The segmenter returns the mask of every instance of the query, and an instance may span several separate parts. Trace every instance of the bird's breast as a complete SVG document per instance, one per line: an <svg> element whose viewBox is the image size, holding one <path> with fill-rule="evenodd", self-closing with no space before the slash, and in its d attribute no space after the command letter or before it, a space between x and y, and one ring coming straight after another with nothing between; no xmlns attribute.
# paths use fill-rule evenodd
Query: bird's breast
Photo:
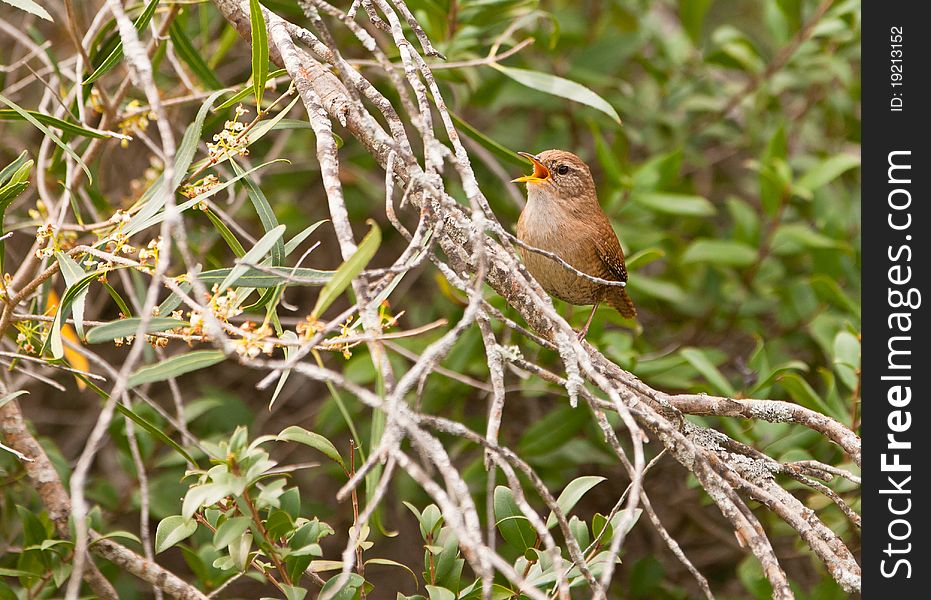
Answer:
<svg viewBox="0 0 931 600"><path fill-rule="evenodd" d="M555 254L580 271L603 278L603 266L598 256L587 224L561 213L557 207L547 210L531 199L520 218L517 229L519 239L529 245ZM549 257L521 248L521 255L528 270L548 293L571 304L582 305L592 304L601 300L604 291L602 286L580 277Z"/></svg>

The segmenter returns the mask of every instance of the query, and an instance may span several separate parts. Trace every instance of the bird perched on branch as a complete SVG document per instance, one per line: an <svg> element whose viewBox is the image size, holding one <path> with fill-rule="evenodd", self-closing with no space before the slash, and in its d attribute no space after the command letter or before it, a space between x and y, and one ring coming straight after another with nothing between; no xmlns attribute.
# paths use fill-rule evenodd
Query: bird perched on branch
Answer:
<svg viewBox="0 0 931 600"><path fill-rule="evenodd" d="M559 150L549 150L536 155L524 152L518 153L533 162L533 174L516 178L512 182L527 183L528 201L517 223L517 237L527 245L554 255L571 265L572 269L549 256L523 247L519 249L528 270L548 293L573 305L595 305L578 339L584 339L599 303L606 302L626 318L635 318L637 311L625 288L628 277L623 251L608 218L599 204L593 179L588 167L575 153ZM580 275L577 271L602 280L624 283L619 285L598 282Z"/></svg>

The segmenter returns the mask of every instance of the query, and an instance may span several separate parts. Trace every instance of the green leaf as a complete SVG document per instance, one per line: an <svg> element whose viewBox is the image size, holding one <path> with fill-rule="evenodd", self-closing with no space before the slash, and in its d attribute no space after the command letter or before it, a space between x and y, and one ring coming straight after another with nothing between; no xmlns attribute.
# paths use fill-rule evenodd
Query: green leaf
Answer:
<svg viewBox="0 0 931 600"><path fill-rule="evenodd" d="M196 154L202 131L204 122L212 104L223 92L219 91L210 95L200 107L193 122L187 127L175 154L175 159L171 189L172 194L187 177L187 173ZM156 214L165 204L166 198L162 191L164 179L161 175L155 182L150 185L134 205L142 207L126 227L126 234L131 235L155 223L151 221L156 218ZM225 186L221 185L209 191L213 191Z"/></svg>
<svg viewBox="0 0 931 600"><path fill-rule="evenodd" d="M311 312L311 316L318 317L339 297L352 281L366 266L374 255L381 243L381 233L374 221L369 220L370 230L358 246L356 252L337 269L332 278L321 290L314 308Z"/></svg>
<svg viewBox="0 0 931 600"><path fill-rule="evenodd" d="M290 426L279 433L275 440L282 441L297 442L308 446L321 452L329 458L336 462L346 471L346 467L340 454L334 445L326 438L316 433L309 431L298 426Z"/></svg>
<svg viewBox="0 0 931 600"><path fill-rule="evenodd" d="M834 366L838 376L848 389L852 390L856 389L858 382L857 372L860 367L860 342L855 335L848 331L842 329L835 337L833 342Z"/></svg>
<svg viewBox="0 0 931 600"><path fill-rule="evenodd" d="M415 587L418 585L418 580L416 574L410 568L403 564L390 559L380 558L373 558L365 561L365 566L373 565L394 566L406 570L412 576Z"/></svg>
<svg viewBox="0 0 931 600"><path fill-rule="evenodd" d="M173 515L165 518L158 524L155 539L155 549L156 553L160 553L170 548L191 536L197 529L197 521L178 515Z"/></svg>
<svg viewBox="0 0 931 600"><path fill-rule="evenodd" d="M285 256L289 256L293 251L297 249L304 240L308 237L322 224L329 221L325 219L317 222L309 226L297 234L285 244Z"/></svg>
<svg viewBox="0 0 931 600"><path fill-rule="evenodd" d="M50 14L41 6L32 0L2 0L8 4L46 20L52 22L53 20Z"/></svg>
<svg viewBox="0 0 931 600"><path fill-rule="evenodd" d="M234 280L230 282L230 286L258 288L271 288L281 284L311 286L318 286L326 284L334 277L335 271L324 271L307 268L275 267L263 267L262 271L256 268L248 268ZM231 267L203 272L198 278L205 284L219 283L228 278L232 270Z"/></svg>
<svg viewBox="0 0 931 600"><path fill-rule="evenodd" d="M252 178L245 175L243 169L231 158L230 163L236 175L242 175L242 182L257 213L264 230L268 232L276 228L279 223L270 204L262 191ZM273 246L271 252L271 264L274 266L282 265L285 254L284 244L279 240Z"/></svg>
<svg viewBox="0 0 931 600"><path fill-rule="evenodd" d="M91 282L97 279L102 274L98 271L87 275L68 286L61 299L49 332L44 341L39 354L43 354L50 348L54 359L61 359L64 355L64 349L61 337L61 329L70 313L73 304L76 298L84 293Z"/></svg>
<svg viewBox="0 0 931 600"><path fill-rule="evenodd" d="M574 409L568 406L564 406L555 408L529 426L519 440L517 447L521 456L526 458L544 455L557 449L576 436L585 424L591 418L588 411Z"/></svg>
<svg viewBox="0 0 931 600"><path fill-rule="evenodd" d="M260 3L256 0L250 0L251 43L252 47L252 71L253 87L257 106L260 110L264 89L267 82L269 65L269 53L267 27Z"/></svg>
<svg viewBox="0 0 931 600"><path fill-rule="evenodd" d="M628 271L633 271L662 258L666 256L666 252L659 248L652 247L639 251L627 258L626 263Z"/></svg>
<svg viewBox="0 0 931 600"><path fill-rule="evenodd" d="M223 549L227 547L232 543L240 538L245 531L248 530L252 522L251 517L233 517L222 523L217 529L214 535L213 542L213 546L219 549Z"/></svg>
<svg viewBox="0 0 931 600"><path fill-rule="evenodd" d="M97 138L97 139L114 137L107 132L86 128L74 123L69 122L56 117L32 110L27 110L26 112L36 120L48 126L59 129L66 133L91 138ZM0 121L9 120L25 120L22 114L12 109L0 109Z"/></svg>
<svg viewBox="0 0 931 600"><path fill-rule="evenodd" d="M756 249L743 243L729 240L705 239L698 239L691 243L682 255L681 260L683 264L698 263L710 263L734 267L746 267L751 265L756 261L758 253Z"/></svg>
<svg viewBox="0 0 931 600"><path fill-rule="evenodd" d="M78 283L86 274L82 268L71 258L67 255L61 252L56 252L55 255L66 283L69 287ZM84 329L83 325L84 311L84 305L87 293L87 286L82 291L76 294L73 301L71 310L73 317L76 333L80 338L84 338Z"/></svg>
<svg viewBox="0 0 931 600"><path fill-rule="evenodd" d="M713 204L704 197L696 195L662 192L649 192L635 190L630 197L632 201L655 212L683 216L709 216L715 214L716 210Z"/></svg>
<svg viewBox="0 0 931 600"><path fill-rule="evenodd" d="M27 188L29 183L27 179L35 162L28 158L28 153L24 150L18 158L5 167L0 173L0 236L4 235L3 221L5 217L5 211L16 197ZM2 272L5 255L5 240L0 240L0 272Z"/></svg>
<svg viewBox="0 0 931 600"><path fill-rule="evenodd" d="M269 231L258 240L253 248L242 257L221 283L219 287L221 291L227 289L235 281L248 271L250 265L259 264L268 253L280 240L284 233L285 229L285 225L281 225Z"/></svg>
<svg viewBox="0 0 931 600"><path fill-rule="evenodd" d="M130 532L121 530L116 530L94 538L90 545L109 539L120 539L129 540L141 545L142 543L141 539L136 535Z"/></svg>
<svg viewBox="0 0 931 600"><path fill-rule="evenodd" d="M547 73L492 64L491 66L512 79L529 88L564 98L593 107L607 115L620 126L621 119L613 107L600 96L588 88L576 82L553 75Z"/></svg>
<svg viewBox="0 0 931 600"><path fill-rule="evenodd" d="M0 398L0 408L16 398L29 393L27 390L21 390L7 394Z"/></svg>
<svg viewBox="0 0 931 600"><path fill-rule="evenodd" d="M239 103L255 91L250 87L245 87L227 100L216 107L215 111L221 111ZM288 70L284 69L278 69L268 74L268 79L272 79L286 74Z"/></svg>
<svg viewBox="0 0 931 600"><path fill-rule="evenodd" d="M85 173L89 183L93 183L93 178L88 167L81 158L69 145L31 114L27 111L0 94L0 102L8 106L15 112L42 132L46 137L50 139L75 161Z"/></svg>
<svg viewBox="0 0 931 600"><path fill-rule="evenodd" d="M456 600L456 595L451 591L445 588L431 585L426 585L425 588L428 593L429 600Z"/></svg>
<svg viewBox="0 0 931 600"><path fill-rule="evenodd" d="M497 486L494 491L494 511L496 522L496 526L506 542L523 553L529 548L535 547L537 536L530 522L520 511L513 497L513 492L506 486Z"/></svg>
<svg viewBox="0 0 931 600"><path fill-rule="evenodd" d="M362 577L355 573L350 573L346 579L346 583L340 588L336 587L342 577L338 574L331 577L321 589L320 595L329 594L338 588L338 592L334 595L330 596L332 600L355 600L361 588L365 585L365 581Z"/></svg>
<svg viewBox="0 0 931 600"><path fill-rule="evenodd" d="M782 201L791 179L791 171L786 163L787 155L787 139L784 125L780 124L769 141L761 157L759 165L759 179L760 201L766 213L771 216L775 215Z"/></svg>
<svg viewBox="0 0 931 600"><path fill-rule="evenodd" d="M702 28L705 16L712 3L712 0L679 0L679 15L681 23L694 44L699 45L701 41Z"/></svg>
<svg viewBox="0 0 931 600"><path fill-rule="evenodd" d="M806 407L836 418L843 419L844 415L839 415L835 414L827 403L802 377L795 373L786 373L777 379L778 383L787 391L792 399L799 404Z"/></svg>
<svg viewBox="0 0 931 600"><path fill-rule="evenodd" d="M225 354L219 350L198 350L174 356L161 362L143 367L136 371L128 380L128 386L133 387L146 383L162 381L217 364L225 359Z"/></svg>
<svg viewBox="0 0 931 600"><path fill-rule="evenodd" d="M122 40L119 39L117 45L91 75L82 82L82 85L87 85L93 83L117 64L123 56L123 47ZM156 10L159 0L150 0L133 24L138 34L140 34L145 30Z"/></svg>
<svg viewBox="0 0 931 600"><path fill-rule="evenodd" d="M146 206L136 214L125 228L124 233L129 236L161 222L166 215L165 211L158 212L164 205L164 197L159 200L148 202ZM192 208L207 198L214 196L239 180L241 176L237 176L215 186L195 197L187 200L176 206L177 212L183 212ZM286 159L278 159L258 165L246 173L251 173L277 162L287 162ZM157 181L150 189L160 185Z"/></svg>
<svg viewBox="0 0 931 600"><path fill-rule="evenodd" d="M283 388L292 370L291 368L282 370L274 391L269 402L268 407L270 411ZM279 337L284 341L297 342L298 338L295 332L291 330L286 330ZM298 348L294 346L288 345L284 347L284 360L287 361Z"/></svg>
<svg viewBox="0 0 931 600"><path fill-rule="evenodd" d="M486 135L463 119L454 112L450 110L449 112L456 126L460 130L479 144L494 154L499 158L509 163L522 168L526 167L526 161L509 148Z"/></svg>
<svg viewBox="0 0 931 600"><path fill-rule="evenodd" d="M815 231L808 223L790 223L779 226L773 237L772 245L773 253L777 255L787 255L796 254L807 249L824 249L849 250L849 246L845 242L834 239L822 233Z"/></svg>
<svg viewBox="0 0 931 600"><path fill-rule="evenodd" d="M245 250L235 235L216 213L208 207L204 212L215 228L233 252L238 258L242 258L245 254Z"/></svg>
<svg viewBox="0 0 931 600"><path fill-rule="evenodd" d="M200 52L192 44L185 32L179 20L174 19L169 27L169 34L175 51L179 58L187 64L202 83L209 89L216 89L224 87L202 57Z"/></svg>
<svg viewBox="0 0 931 600"><path fill-rule="evenodd" d="M0 170L0 186L5 186L9 180L9 182L14 182L17 178L13 176L28 162L31 162L29 158L28 151L24 150L15 160Z"/></svg>
<svg viewBox="0 0 931 600"><path fill-rule="evenodd" d="M562 513L568 517L568 514L584 495L591 489L606 479L605 477L597 476L581 476L569 483L560 494L556 501ZM557 519L555 514L551 512L546 522L546 527L551 528L557 524Z"/></svg>
<svg viewBox="0 0 931 600"><path fill-rule="evenodd" d="M89 330L85 339L88 343L93 344L111 341L115 339L137 335L139 326L143 319L137 317L133 317L109 322L95 327ZM152 317L143 333L147 334L169 330L187 325L186 323L177 319L162 317Z"/></svg>
<svg viewBox="0 0 931 600"><path fill-rule="evenodd" d="M796 185L806 191L811 192L829 183L848 170L858 167L860 164L860 157L848 154L839 154L826 159L814 165L797 180Z"/></svg>
<svg viewBox="0 0 931 600"><path fill-rule="evenodd" d="M214 101L225 92L218 91L211 94L200 107L193 122L188 126L176 152L176 158L174 168L174 180L172 189L176 189L186 177L197 150L206 117Z"/></svg>
<svg viewBox="0 0 931 600"><path fill-rule="evenodd" d="M122 403L116 403L116 410L124 416L132 421L155 438L170 447L191 464L197 467L198 463L184 448L170 437L160 428L151 423L133 411Z"/></svg>
<svg viewBox="0 0 931 600"><path fill-rule="evenodd" d="M703 376L712 384L716 391L732 399L736 395L736 391L730 383L718 369L703 350L691 347L687 347L680 351L680 355L684 358Z"/></svg>

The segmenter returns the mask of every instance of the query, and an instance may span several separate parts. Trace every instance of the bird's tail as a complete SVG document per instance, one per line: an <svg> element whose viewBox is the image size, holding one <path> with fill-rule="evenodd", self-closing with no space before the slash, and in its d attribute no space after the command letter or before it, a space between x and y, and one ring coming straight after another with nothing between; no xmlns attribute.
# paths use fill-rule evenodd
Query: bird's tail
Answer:
<svg viewBox="0 0 931 600"><path fill-rule="evenodd" d="M606 298L607 303L618 311L624 318L635 318L637 314L637 310L632 300L629 296L625 288L615 287L611 287Z"/></svg>

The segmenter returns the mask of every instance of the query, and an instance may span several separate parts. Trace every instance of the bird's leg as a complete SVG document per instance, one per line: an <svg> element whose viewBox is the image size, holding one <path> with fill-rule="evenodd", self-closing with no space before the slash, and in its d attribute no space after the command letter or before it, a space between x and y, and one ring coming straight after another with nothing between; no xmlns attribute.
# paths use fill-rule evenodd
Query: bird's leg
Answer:
<svg viewBox="0 0 931 600"><path fill-rule="evenodd" d="M582 330L578 334L578 338L581 342L586 336L591 323L593 319L595 313L600 303L596 302L594 305L592 310L585 325Z"/></svg>

